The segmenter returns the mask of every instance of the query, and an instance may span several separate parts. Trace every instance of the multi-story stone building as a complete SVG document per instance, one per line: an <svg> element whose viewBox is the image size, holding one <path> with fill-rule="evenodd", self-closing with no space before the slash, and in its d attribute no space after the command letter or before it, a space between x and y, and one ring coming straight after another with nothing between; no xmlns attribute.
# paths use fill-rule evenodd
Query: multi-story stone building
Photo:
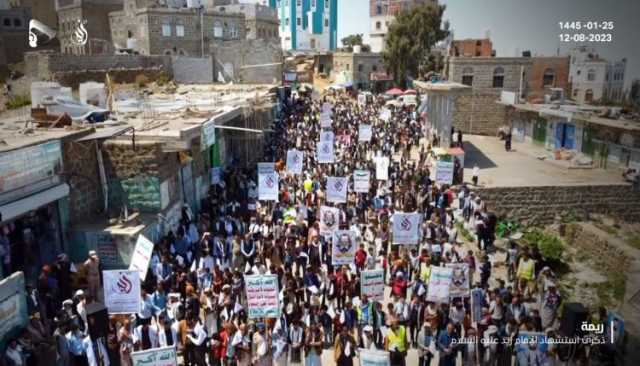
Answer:
<svg viewBox="0 0 640 366"><path fill-rule="evenodd" d="M125 48L133 50L145 55L179 55L198 56L211 54L210 46L213 41L240 40L245 39L245 15L240 13L221 12L211 8L197 8L147 7L135 0L125 0L124 10L113 12L109 14L112 36L115 44L120 48Z"/></svg>
<svg viewBox="0 0 640 366"><path fill-rule="evenodd" d="M626 68L626 58L616 62L610 62L600 57L593 48L581 47L570 50L570 65L569 82L571 86L571 98L580 103L587 103L600 100L611 101L621 101L624 97L624 83Z"/></svg>
<svg viewBox="0 0 640 366"><path fill-rule="evenodd" d="M268 6L256 3L242 3L238 4L232 4L214 7L216 10L222 13L240 13L245 15L245 29L246 39L277 39L279 36L279 23L277 10Z"/></svg>
<svg viewBox="0 0 640 366"><path fill-rule="evenodd" d="M354 88L361 90L365 90L369 89L377 91L382 91L386 85L382 85L390 80L390 78L380 78L380 75L386 75L382 59L381 54L377 53L345 52L335 52L333 56L332 74L334 79L353 84Z"/></svg>
<svg viewBox="0 0 640 366"><path fill-rule="evenodd" d="M456 115L454 119L454 127L468 133L494 135L500 127L506 123L506 114L505 106L497 103L502 91L511 91L522 97L526 96L528 89L528 76L531 72L532 58L482 57L450 57L448 68L448 80L473 87L471 93L460 97Z"/></svg>
<svg viewBox="0 0 640 366"><path fill-rule="evenodd" d="M11 0L10 3L12 8L22 7L30 9L32 18L38 20L52 29L56 29L58 25L58 21L55 6L55 0Z"/></svg>
<svg viewBox="0 0 640 366"><path fill-rule="evenodd" d="M484 39L470 39L454 40L449 50L449 55L456 57L494 57L495 55L491 39L486 38Z"/></svg>
<svg viewBox="0 0 640 366"><path fill-rule="evenodd" d="M412 7L426 4L436 6L439 2L436 0L369 0L370 24L369 41L372 52L381 52L384 48L384 39L388 31L389 25L395 20L395 16L401 11L410 9Z"/></svg>
<svg viewBox="0 0 640 366"><path fill-rule="evenodd" d="M280 21L280 36L283 50L316 50L323 51L337 49L338 0L269 0L269 6L277 10Z"/></svg>
<svg viewBox="0 0 640 366"><path fill-rule="evenodd" d="M111 53L112 49L112 41L108 14L113 11L122 9L123 0L56 0L56 10L58 18L58 30L57 37L60 43L60 49L62 53L79 55ZM75 39L75 33L79 28L82 21L87 34L87 42L84 44L79 44Z"/></svg>
<svg viewBox="0 0 640 366"><path fill-rule="evenodd" d="M29 8L23 7L18 7L14 8L6 7L0 10L0 65L22 61L24 53L29 50L28 39L28 24L31 17L31 12Z"/></svg>

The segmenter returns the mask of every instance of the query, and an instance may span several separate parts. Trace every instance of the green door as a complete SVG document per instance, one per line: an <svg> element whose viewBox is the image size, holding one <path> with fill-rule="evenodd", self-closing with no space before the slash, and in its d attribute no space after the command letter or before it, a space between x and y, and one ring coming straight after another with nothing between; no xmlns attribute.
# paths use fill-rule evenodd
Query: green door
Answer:
<svg viewBox="0 0 640 366"><path fill-rule="evenodd" d="M582 146L582 153L587 154L585 155L593 156L594 154L595 149L596 145L593 140L594 136L594 132L592 128L587 126L583 129Z"/></svg>
<svg viewBox="0 0 640 366"><path fill-rule="evenodd" d="M534 123L533 133L533 137L534 143L544 145L546 140L546 133L547 123L545 119L537 119Z"/></svg>

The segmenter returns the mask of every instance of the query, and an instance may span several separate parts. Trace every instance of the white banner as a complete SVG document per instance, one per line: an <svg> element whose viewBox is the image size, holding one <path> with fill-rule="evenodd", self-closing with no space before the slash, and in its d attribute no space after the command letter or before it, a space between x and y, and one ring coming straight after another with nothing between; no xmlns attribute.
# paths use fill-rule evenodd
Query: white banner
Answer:
<svg viewBox="0 0 640 366"><path fill-rule="evenodd" d="M339 203L346 203L347 199L348 179L345 177L327 177L327 183L326 196L328 202Z"/></svg>
<svg viewBox="0 0 640 366"><path fill-rule="evenodd" d="M451 283L453 273L453 269L442 267L431 266L431 270L428 287L428 291L426 301L429 301L439 303L448 303Z"/></svg>
<svg viewBox="0 0 640 366"><path fill-rule="evenodd" d="M384 351L368 349L363 349L359 349L360 361L360 366L390 366L390 354L388 351Z"/></svg>
<svg viewBox="0 0 640 366"><path fill-rule="evenodd" d="M452 184L453 180L454 170L454 162L438 161L436 163L436 175L435 179L436 183L441 184Z"/></svg>
<svg viewBox="0 0 640 366"><path fill-rule="evenodd" d="M450 288L450 298L461 297L470 297L470 287L469 278L468 263L447 263L446 267L452 269L452 276Z"/></svg>
<svg viewBox="0 0 640 366"><path fill-rule="evenodd" d="M337 230L333 232L332 243L332 265L349 265L354 263L355 255L358 246L356 236L356 232L348 230Z"/></svg>
<svg viewBox="0 0 640 366"><path fill-rule="evenodd" d="M258 190L259 200L272 201L278 201L279 182L279 178L278 173L274 172L269 174L259 173L258 178Z"/></svg>
<svg viewBox="0 0 640 366"><path fill-rule="evenodd" d="M369 299L379 301L383 301L384 297L384 291L385 287L384 278L384 270L381 269L377 270L366 270L361 272L361 295L367 295Z"/></svg>
<svg viewBox="0 0 640 366"><path fill-rule="evenodd" d="M387 109L389 108L384 108L380 113L380 119L381 119L386 122L387 121L391 118L391 110Z"/></svg>
<svg viewBox="0 0 640 366"><path fill-rule="evenodd" d="M270 174L274 172L275 172L275 163L273 162L259 162L258 164L257 162L257 167L258 173L266 174Z"/></svg>
<svg viewBox="0 0 640 366"><path fill-rule="evenodd" d="M389 157L384 157L380 156L375 158L374 158L376 165L376 179L385 181L388 180L388 173L390 162L390 161Z"/></svg>
<svg viewBox="0 0 640 366"><path fill-rule="evenodd" d="M392 216L393 224L393 244L419 244L420 236L420 227L422 223L422 215L418 213L407 213L397 212Z"/></svg>
<svg viewBox="0 0 640 366"><path fill-rule="evenodd" d="M368 142L371 140L372 136L372 126L370 125L363 124L359 125L358 137L358 141L361 142Z"/></svg>
<svg viewBox="0 0 640 366"><path fill-rule="evenodd" d="M323 128L331 128L332 124L332 118L331 114L328 114L323 112L320 116L320 126Z"/></svg>
<svg viewBox="0 0 640 366"><path fill-rule="evenodd" d="M277 275L253 275L249 276L245 276L246 298L247 296L248 317L252 319L257 318L278 318L280 314L279 298L278 279Z"/></svg>
<svg viewBox="0 0 640 366"><path fill-rule="evenodd" d="M333 141L330 142L326 141L322 141L317 144L317 157L318 163L333 163L335 160L334 149L334 145Z"/></svg>
<svg viewBox="0 0 640 366"><path fill-rule="evenodd" d="M340 220L340 210L337 208L325 206L320 206L320 235L330 235L339 228Z"/></svg>
<svg viewBox="0 0 640 366"><path fill-rule="evenodd" d="M126 314L137 313L140 311L141 299L141 289L140 272L137 270L106 270L101 272L103 273L103 284L105 304L110 314Z"/></svg>
<svg viewBox="0 0 640 366"><path fill-rule="evenodd" d="M333 106L331 103L325 102L322 106L322 113L331 115L333 113L332 110Z"/></svg>
<svg viewBox="0 0 640 366"><path fill-rule="evenodd" d="M288 171L294 174L302 174L304 158L304 152L300 151L296 149L291 149L293 150L288 150L287 155L287 161L286 165Z"/></svg>
<svg viewBox="0 0 640 366"><path fill-rule="evenodd" d="M132 366L177 366L177 354L175 346L170 346L166 347L156 348L141 351L133 352L130 354L132 362Z"/></svg>
<svg viewBox="0 0 640 366"><path fill-rule="evenodd" d="M354 170L353 176L354 184L354 191L360 193L368 193L370 189L370 172L366 170Z"/></svg>
<svg viewBox="0 0 640 366"><path fill-rule="evenodd" d="M331 131L321 131L320 134L320 142L331 142L333 143L335 139L335 134Z"/></svg>
<svg viewBox="0 0 640 366"><path fill-rule="evenodd" d="M146 278L146 275L148 270L154 247L154 243L143 235L141 233L137 239L136 244L133 255L132 254L129 270L136 270L140 272L140 277L143 282Z"/></svg>

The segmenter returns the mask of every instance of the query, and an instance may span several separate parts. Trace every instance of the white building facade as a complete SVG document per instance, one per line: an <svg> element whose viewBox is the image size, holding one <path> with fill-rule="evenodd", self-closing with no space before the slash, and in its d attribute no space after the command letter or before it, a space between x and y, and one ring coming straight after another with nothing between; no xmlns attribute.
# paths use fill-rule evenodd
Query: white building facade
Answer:
<svg viewBox="0 0 640 366"><path fill-rule="evenodd" d="M571 86L571 98L579 103L589 103L602 100L605 101L620 102L625 98L624 83L627 60L623 59L615 62L610 62L600 57L593 48L579 47L570 51L570 61L569 82Z"/></svg>

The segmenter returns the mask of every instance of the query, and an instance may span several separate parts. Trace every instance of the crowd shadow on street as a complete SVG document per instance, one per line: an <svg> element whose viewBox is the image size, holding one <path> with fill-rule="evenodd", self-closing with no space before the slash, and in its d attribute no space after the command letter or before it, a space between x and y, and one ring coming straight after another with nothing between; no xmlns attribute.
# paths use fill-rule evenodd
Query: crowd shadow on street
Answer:
<svg viewBox="0 0 640 366"><path fill-rule="evenodd" d="M464 163L464 168L468 169L472 169L476 163L480 169L494 168L498 166L486 155L476 146L472 142L466 141L464 143L464 150L465 154Z"/></svg>

